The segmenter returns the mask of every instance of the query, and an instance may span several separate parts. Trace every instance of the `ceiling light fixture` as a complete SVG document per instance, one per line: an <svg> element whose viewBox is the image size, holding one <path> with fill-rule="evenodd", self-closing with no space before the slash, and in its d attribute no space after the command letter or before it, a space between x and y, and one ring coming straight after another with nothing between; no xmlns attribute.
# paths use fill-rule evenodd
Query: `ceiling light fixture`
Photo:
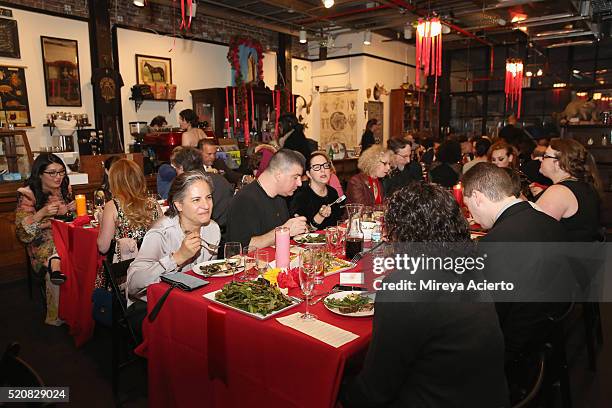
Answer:
<svg viewBox="0 0 612 408"><path fill-rule="evenodd" d="M410 24L406 24L404 28L404 39L409 40L412 38L412 26L411 28Z"/></svg>
<svg viewBox="0 0 612 408"><path fill-rule="evenodd" d="M514 108L514 103L517 102L517 118L520 118L522 99L523 69L523 61L520 59L508 59L506 62L505 89L506 105Z"/></svg>
<svg viewBox="0 0 612 408"><path fill-rule="evenodd" d="M133 5L139 7L144 7L145 5L145 0L133 0Z"/></svg>
<svg viewBox="0 0 612 408"><path fill-rule="evenodd" d="M306 31L302 29L302 30L299 31L299 42L303 44L307 42L307 35Z"/></svg>
<svg viewBox="0 0 612 408"><path fill-rule="evenodd" d="M536 71L536 76L538 76L538 77L543 75L543 71L542 69L538 69L537 73Z"/></svg>
<svg viewBox="0 0 612 408"><path fill-rule="evenodd" d="M363 44L365 45L369 45L371 44L372 34L370 30L366 30L364 33L364 37Z"/></svg>
<svg viewBox="0 0 612 408"><path fill-rule="evenodd" d="M528 71L525 73L526 77L532 77L533 75L534 74L530 71Z"/></svg>
<svg viewBox="0 0 612 408"><path fill-rule="evenodd" d="M577 69L573 69L573 74L578 74L581 72Z"/></svg>
<svg viewBox="0 0 612 408"><path fill-rule="evenodd" d="M564 88L568 85L567 84L562 82L560 83L555 83L553 84L553 88Z"/></svg>
<svg viewBox="0 0 612 408"><path fill-rule="evenodd" d="M415 76L417 88L421 88L421 69L426 81L428 76L434 76L435 80L434 97L434 103L436 103L438 83L438 77L441 76L442 68L442 25L439 17L431 17L429 18L419 18L416 33L416 74Z"/></svg>
<svg viewBox="0 0 612 408"><path fill-rule="evenodd" d="M325 8L332 8L330 7L334 6L334 0L323 0L323 4Z"/></svg>

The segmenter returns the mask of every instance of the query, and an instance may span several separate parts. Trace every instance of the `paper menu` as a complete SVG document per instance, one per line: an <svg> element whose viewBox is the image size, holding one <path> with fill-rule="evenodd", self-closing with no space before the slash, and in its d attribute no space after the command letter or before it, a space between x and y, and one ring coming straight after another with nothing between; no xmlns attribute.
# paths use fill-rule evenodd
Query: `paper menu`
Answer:
<svg viewBox="0 0 612 408"><path fill-rule="evenodd" d="M287 316L275 319L280 323L303 333L332 346L333 347L337 348L358 338L359 336L349 331L340 328L319 320L306 321L301 319L301 313L298 312Z"/></svg>

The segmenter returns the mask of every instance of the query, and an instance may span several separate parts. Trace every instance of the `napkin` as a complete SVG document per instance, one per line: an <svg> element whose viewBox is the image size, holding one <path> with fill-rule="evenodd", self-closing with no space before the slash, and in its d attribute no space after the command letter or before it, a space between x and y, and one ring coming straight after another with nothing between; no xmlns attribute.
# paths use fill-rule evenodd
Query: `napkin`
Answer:
<svg viewBox="0 0 612 408"><path fill-rule="evenodd" d="M349 331L340 328L319 320L310 320L308 321L301 319L301 313L298 312L288 316L282 317L276 319L278 322L286 326L294 329L312 337L336 348L337 348L358 338L359 336Z"/></svg>
<svg viewBox="0 0 612 408"><path fill-rule="evenodd" d="M90 217L87 215L77 217L73 222L73 225L77 227L80 227L86 225L90 223Z"/></svg>

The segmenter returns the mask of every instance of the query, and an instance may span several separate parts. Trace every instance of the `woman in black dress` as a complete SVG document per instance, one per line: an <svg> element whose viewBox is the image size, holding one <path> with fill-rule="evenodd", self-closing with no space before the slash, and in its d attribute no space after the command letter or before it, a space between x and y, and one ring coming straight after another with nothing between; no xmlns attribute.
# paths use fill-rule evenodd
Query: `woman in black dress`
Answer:
<svg viewBox="0 0 612 408"><path fill-rule="evenodd" d="M367 148L376 143L376 140L374 134L375 128L378 124L378 119L370 119L366 124L366 128L362 136L360 144L361 146L361 152L365 151Z"/></svg>
<svg viewBox="0 0 612 408"><path fill-rule="evenodd" d="M302 184L300 189L295 192L292 199L290 207L290 215L297 214L306 217L308 222L314 227L318 229L323 229L331 226L335 226L337 222L341 218L342 212L339 204L330 206L338 197L336 190L328 185L331 175L331 162L325 153L321 152L314 152L306 162L306 173L310 182Z"/></svg>

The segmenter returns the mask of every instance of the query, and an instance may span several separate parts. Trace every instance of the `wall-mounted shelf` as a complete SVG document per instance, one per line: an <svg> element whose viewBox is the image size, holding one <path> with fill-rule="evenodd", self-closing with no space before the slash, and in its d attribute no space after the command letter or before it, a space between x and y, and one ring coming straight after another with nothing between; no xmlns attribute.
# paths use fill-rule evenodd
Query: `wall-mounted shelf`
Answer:
<svg viewBox="0 0 612 408"><path fill-rule="evenodd" d="M138 111L144 101L163 102L167 102L168 106L168 112L170 113L174 107L177 102L181 102L184 100L178 99L144 99L134 98L130 97L129 99L134 101L136 113Z"/></svg>

